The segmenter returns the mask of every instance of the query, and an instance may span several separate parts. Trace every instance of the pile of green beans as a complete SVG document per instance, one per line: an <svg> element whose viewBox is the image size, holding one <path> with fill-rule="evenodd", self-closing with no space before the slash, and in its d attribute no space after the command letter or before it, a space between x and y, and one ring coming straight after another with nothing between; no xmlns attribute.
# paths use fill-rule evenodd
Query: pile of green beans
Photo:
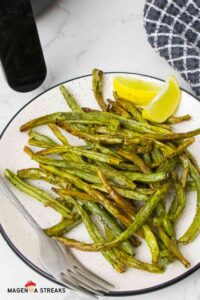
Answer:
<svg viewBox="0 0 200 300"><path fill-rule="evenodd" d="M117 272L124 272L129 267L155 273L160 273L164 272L166 265L178 260L187 268L190 264L181 251L179 245L188 244L196 238L200 231L200 169L195 159L187 148L195 141L194 136L200 134L200 128L186 133L177 133L173 131L172 125L192 119L189 115L181 116L172 116L163 124L158 124L145 120L142 116L142 109L125 99L120 99L115 91L112 99L105 100L103 94L103 71L95 69L92 76L92 86L96 100L101 110L93 110L87 107L82 108L64 85L60 86L60 90L72 112L58 112L31 120L20 127L21 132L28 131L29 136L28 143L24 150L34 162L38 162L38 167L17 170L17 175L10 170L5 170L5 177L19 190L33 197L58 212L61 216L60 222L52 227L43 229L45 233L67 246L83 251L101 251L103 256ZM181 237L177 237L175 227L185 208L188 191L196 191L197 195L196 213L190 226ZM67 233L80 224L84 224L93 243L89 244L76 240L67 237ZM147 243L152 259L151 263L140 261L135 256L135 248L140 246L143 241ZM54 194L45 191L33 184L33 180L42 180L49 183ZM77 146L71 145L67 137L67 132L85 141L85 145ZM47 125L54 136L54 139L33 130L40 125ZM167 205L168 194L174 191L174 198L171 205ZM34 152L29 146L38 147L38 151Z"/></svg>

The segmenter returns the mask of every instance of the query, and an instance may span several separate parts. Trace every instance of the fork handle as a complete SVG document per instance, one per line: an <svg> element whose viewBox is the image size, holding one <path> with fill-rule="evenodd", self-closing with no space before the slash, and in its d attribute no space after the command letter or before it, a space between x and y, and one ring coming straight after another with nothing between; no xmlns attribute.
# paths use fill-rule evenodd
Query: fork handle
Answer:
<svg viewBox="0 0 200 300"><path fill-rule="evenodd" d="M40 226L30 214L24 206L19 200L17 197L12 191L8 185L5 179L1 177L0 178L0 189L3 194L7 197L16 208L23 216L28 222L31 225L36 229L40 231L42 231L41 227Z"/></svg>

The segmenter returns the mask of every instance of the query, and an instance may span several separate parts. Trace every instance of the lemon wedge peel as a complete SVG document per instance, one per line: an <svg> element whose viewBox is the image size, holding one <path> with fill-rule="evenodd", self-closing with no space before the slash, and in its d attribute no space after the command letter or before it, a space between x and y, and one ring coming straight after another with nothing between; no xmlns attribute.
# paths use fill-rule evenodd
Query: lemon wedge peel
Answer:
<svg viewBox="0 0 200 300"><path fill-rule="evenodd" d="M159 93L163 86L162 84L158 84L150 81L145 81L137 79L128 78L122 77L115 77L113 80L113 86L114 90L120 98L122 98L141 106L145 106L149 104L155 96Z"/></svg>
<svg viewBox="0 0 200 300"><path fill-rule="evenodd" d="M158 93L147 107L143 110L142 114L145 119L159 123L162 123L166 121L170 116L174 114L180 102L181 96L181 91L178 85L178 83L175 77L176 76L169 76L167 80L166 84L162 90Z"/></svg>

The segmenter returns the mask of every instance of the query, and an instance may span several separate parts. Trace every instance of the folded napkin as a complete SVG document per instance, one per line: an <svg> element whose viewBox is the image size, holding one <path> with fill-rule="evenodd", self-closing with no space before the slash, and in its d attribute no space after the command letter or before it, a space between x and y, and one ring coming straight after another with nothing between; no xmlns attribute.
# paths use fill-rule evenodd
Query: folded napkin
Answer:
<svg viewBox="0 0 200 300"><path fill-rule="evenodd" d="M184 79L189 82L196 95L200 97L200 0L146 0L144 11L144 24L148 37L149 42L152 46L161 56L165 58L170 65L174 67L175 70L179 71Z"/></svg>

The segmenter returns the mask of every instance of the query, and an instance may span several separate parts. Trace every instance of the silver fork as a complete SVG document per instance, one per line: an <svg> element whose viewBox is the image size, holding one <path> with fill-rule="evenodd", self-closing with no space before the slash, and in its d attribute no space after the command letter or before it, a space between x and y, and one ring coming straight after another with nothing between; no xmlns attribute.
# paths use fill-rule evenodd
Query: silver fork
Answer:
<svg viewBox="0 0 200 300"><path fill-rule="evenodd" d="M92 298L96 299L100 296L104 295L105 292L109 294L109 288L114 287L113 285L98 276L89 270L78 261L73 255L70 250L59 243L54 239L49 237L45 234L40 226L29 213L16 196L12 191L4 178L0 177L0 189L5 196L9 199L16 208L23 216L25 218L35 231L38 237L39 241L39 254L40 260L43 266L57 281L61 283L65 286L72 289L77 292L85 294Z"/></svg>

